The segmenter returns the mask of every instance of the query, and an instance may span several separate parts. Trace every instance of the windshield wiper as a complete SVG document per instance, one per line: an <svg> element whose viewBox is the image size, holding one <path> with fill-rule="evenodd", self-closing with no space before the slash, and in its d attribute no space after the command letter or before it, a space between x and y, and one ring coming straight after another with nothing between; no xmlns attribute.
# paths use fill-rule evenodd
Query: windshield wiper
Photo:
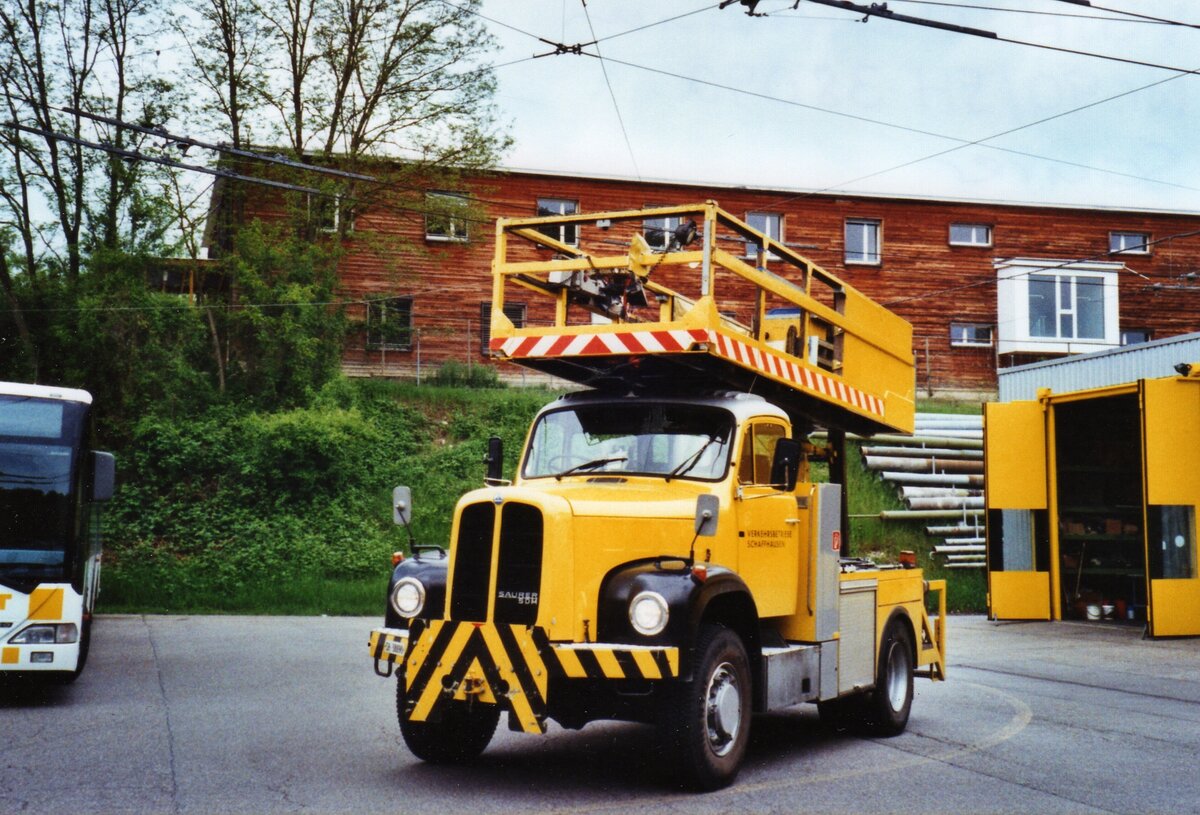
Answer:
<svg viewBox="0 0 1200 815"><path fill-rule="evenodd" d="M720 435L710 435L705 443L694 453L665 475L665 480L669 482L672 478L683 475L691 470L700 460L705 451L715 442L720 443L724 443Z"/></svg>
<svg viewBox="0 0 1200 815"><path fill-rule="evenodd" d="M625 461L629 458L625 455L617 456L598 458L571 467L553 476L560 481L563 477L582 471L591 469L611 463Z"/></svg>

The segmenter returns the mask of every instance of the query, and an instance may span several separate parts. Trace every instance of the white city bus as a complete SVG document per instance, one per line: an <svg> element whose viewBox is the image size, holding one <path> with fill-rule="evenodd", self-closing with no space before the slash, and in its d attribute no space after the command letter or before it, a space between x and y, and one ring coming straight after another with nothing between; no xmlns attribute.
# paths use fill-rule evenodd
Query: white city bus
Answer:
<svg viewBox="0 0 1200 815"><path fill-rule="evenodd" d="M47 680L72 681L83 669L88 651L92 612L99 584L100 558L99 504L112 496L115 468L112 454L92 451L92 396L84 390L0 382L0 678L13 675Z"/></svg>

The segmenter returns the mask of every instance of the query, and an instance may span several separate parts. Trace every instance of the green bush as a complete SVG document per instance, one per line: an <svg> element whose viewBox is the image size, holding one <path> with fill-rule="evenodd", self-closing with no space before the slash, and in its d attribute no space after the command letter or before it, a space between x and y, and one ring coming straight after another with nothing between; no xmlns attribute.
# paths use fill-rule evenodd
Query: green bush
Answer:
<svg viewBox="0 0 1200 815"><path fill-rule="evenodd" d="M487 434L496 433L505 439L507 471L511 473L530 417L549 395L542 391L457 390L338 378L319 390L309 406L269 413L230 403L212 407L186 420L147 415L133 426L130 443L118 452L120 486L107 514L104 609L288 611L301 614L310 606L296 602L297 586L316 586L335 608L344 608L357 594L335 588L387 580L391 552L407 547L407 535L391 523L390 495L393 485L408 484L414 490L414 531L420 543L447 545L454 504L462 493L482 485ZM356 606L359 613L381 610L382 587L369 604ZM467 426L481 432L461 436Z"/></svg>
<svg viewBox="0 0 1200 815"><path fill-rule="evenodd" d="M475 365L468 365L452 360L441 364L431 379L431 384L442 387L491 388L501 388L505 385L500 381L497 370L493 367L485 364Z"/></svg>

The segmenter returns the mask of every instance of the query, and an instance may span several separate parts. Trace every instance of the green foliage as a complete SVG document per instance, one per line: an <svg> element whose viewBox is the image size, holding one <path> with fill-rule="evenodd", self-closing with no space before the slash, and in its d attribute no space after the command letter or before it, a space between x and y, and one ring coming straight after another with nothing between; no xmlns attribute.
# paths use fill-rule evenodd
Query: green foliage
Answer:
<svg viewBox="0 0 1200 815"><path fill-rule="evenodd" d="M337 378L316 393L308 406L273 412L255 410L245 405L216 404L184 421L150 415L135 423L130 444L119 452L121 485L107 513L104 609L206 610L250 610L307 613L311 594L294 588L309 585L320 597L333 592L322 612L378 613L383 593L382 585L364 601L345 587L373 585L386 578L391 551L406 548L407 536L391 524L390 491L401 482L414 487L414 531L419 542L446 546L455 502L462 493L482 485L487 434L493 431L504 439L510 473L531 416L550 396L542 391L459 390Z"/></svg>
<svg viewBox="0 0 1200 815"><path fill-rule="evenodd" d="M453 360L441 364L432 378L432 384L442 387L493 388L505 387L498 377L497 371L493 367L486 365L475 365L469 366Z"/></svg>
<svg viewBox="0 0 1200 815"><path fill-rule="evenodd" d="M222 310L218 322L229 362L225 366L229 392L262 407L289 407L305 404L318 389L338 374L346 325L344 310L335 305L337 252L323 244L300 240L293 234L276 231L257 222L237 232L234 251L223 263L239 299L234 307Z"/></svg>

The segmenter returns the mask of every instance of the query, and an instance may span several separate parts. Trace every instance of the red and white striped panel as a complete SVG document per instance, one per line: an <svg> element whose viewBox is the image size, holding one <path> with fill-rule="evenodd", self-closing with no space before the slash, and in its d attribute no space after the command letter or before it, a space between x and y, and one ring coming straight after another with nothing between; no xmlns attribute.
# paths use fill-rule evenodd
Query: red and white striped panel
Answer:
<svg viewBox="0 0 1200 815"><path fill-rule="evenodd" d="M689 351L693 344L707 342L710 335L708 330L679 330L638 331L615 333L592 333L502 338L494 338L490 344L493 351L497 351L512 359L550 357L589 356L620 354L636 354Z"/></svg>
<svg viewBox="0 0 1200 815"><path fill-rule="evenodd" d="M710 351L728 360L880 417L885 416L885 405L881 399L846 384L840 380L796 363L791 356L769 349L758 348L721 332L701 329L589 333L501 338L492 338L490 348L511 359L681 352L689 351L695 343L708 343Z"/></svg>
<svg viewBox="0 0 1200 815"><path fill-rule="evenodd" d="M743 366L758 370L775 378L781 379L881 417L885 415L885 404L881 399L844 383L840 380L796 363L791 356L769 349L761 349L714 330L716 352L721 356Z"/></svg>

